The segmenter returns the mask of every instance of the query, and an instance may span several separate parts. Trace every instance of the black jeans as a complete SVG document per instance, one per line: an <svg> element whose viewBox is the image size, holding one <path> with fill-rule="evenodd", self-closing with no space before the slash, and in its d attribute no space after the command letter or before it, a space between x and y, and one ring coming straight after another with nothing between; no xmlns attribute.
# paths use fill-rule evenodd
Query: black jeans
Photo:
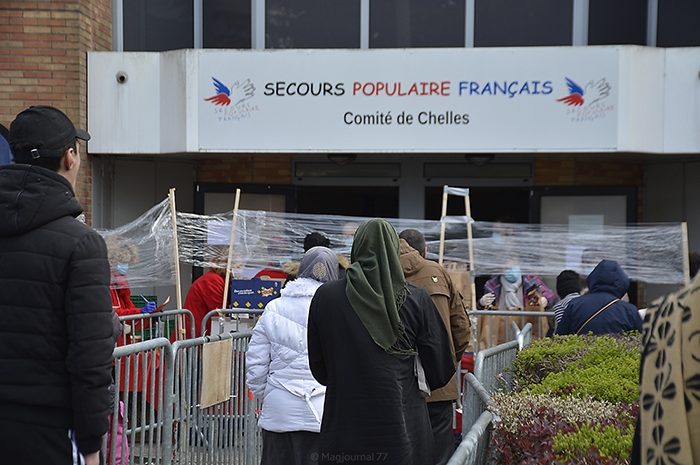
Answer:
<svg viewBox="0 0 700 465"><path fill-rule="evenodd" d="M453 427L453 420L454 410L453 401L439 401L437 402L431 402L427 403L434 442L433 457L433 463L436 465L445 465L454 452L455 448L455 443Z"/></svg>
<svg viewBox="0 0 700 465"><path fill-rule="evenodd" d="M319 433L304 431L299 431L280 433L271 432L263 429L262 431L263 447L261 465L316 465L318 461Z"/></svg>

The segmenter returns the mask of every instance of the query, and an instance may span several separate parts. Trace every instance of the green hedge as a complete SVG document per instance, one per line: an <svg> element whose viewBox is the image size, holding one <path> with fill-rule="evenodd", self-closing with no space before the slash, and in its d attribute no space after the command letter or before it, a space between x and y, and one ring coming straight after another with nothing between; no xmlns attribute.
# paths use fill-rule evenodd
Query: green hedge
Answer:
<svg viewBox="0 0 700 465"><path fill-rule="evenodd" d="M620 465L628 463L636 417L638 413L638 389L641 343L639 333L622 336L563 336L534 341L532 345L518 354L513 365L514 393L499 393L493 396L494 410L501 420L495 424L490 448L493 460L497 463L540 465L555 463Z"/></svg>

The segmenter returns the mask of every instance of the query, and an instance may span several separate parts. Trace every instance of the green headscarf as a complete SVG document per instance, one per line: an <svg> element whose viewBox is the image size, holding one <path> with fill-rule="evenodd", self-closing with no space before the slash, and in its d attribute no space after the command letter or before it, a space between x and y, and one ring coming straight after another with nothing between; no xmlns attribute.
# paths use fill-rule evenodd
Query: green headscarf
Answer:
<svg viewBox="0 0 700 465"><path fill-rule="evenodd" d="M404 327L400 319L399 312L406 298L407 289L406 282L399 259L399 238L394 228L383 219L373 219L361 225L355 233L351 253L351 265L347 270L346 294L351 305L376 344L383 348L389 354L400 356L410 356L416 353L407 339Z"/></svg>

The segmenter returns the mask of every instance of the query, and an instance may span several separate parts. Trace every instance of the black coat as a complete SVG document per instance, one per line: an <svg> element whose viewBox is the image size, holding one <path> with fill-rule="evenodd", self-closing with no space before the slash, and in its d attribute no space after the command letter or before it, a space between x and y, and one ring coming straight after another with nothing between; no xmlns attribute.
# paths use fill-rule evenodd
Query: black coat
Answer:
<svg viewBox="0 0 700 465"><path fill-rule="evenodd" d="M642 321L637 309L634 305L627 302L617 301L592 319L582 327L586 321L613 300L622 298L629 288L629 278L615 261L609 260L603 260L587 278L589 292L571 301L565 309L562 319L556 328L555 334L563 335L574 334L581 328L579 334L586 334L590 332L596 335L622 333L635 330L640 332L642 328Z"/></svg>
<svg viewBox="0 0 700 465"><path fill-rule="evenodd" d="M0 168L0 419L17 422L18 427L26 423L74 430L81 453L97 452L101 445L101 436L107 432L107 418L110 408L111 363L114 346L111 303L109 289L110 274L105 243L95 231L75 219L82 211L67 179L52 171L26 165L13 165ZM11 460L4 455L0 439L0 458ZM37 447L41 448L41 438L37 438Z"/></svg>
<svg viewBox="0 0 700 465"><path fill-rule="evenodd" d="M309 363L313 375L322 384L327 386L321 430L319 454L319 464L354 463L392 465L426 465L432 462L432 435L425 398L419 390L414 370L414 357L402 359L388 354L374 342L350 304L345 293L346 279L325 284L318 289L311 303L308 330ZM409 285L409 294L400 312L409 340L413 343L421 359L429 386L434 389L444 386L454 374L454 361L445 327L429 296L424 290Z"/></svg>

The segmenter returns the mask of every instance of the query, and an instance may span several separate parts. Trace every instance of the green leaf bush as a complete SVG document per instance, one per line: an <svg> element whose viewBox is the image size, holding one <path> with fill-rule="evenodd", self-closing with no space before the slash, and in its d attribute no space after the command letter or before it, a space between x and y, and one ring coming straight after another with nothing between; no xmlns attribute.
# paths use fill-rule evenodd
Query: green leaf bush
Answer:
<svg viewBox="0 0 700 465"><path fill-rule="evenodd" d="M493 410L497 417L490 446L493 462L498 463L521 464L599 464L614 465L627 464L638 410L638 386L641 342L639 333L620 336L563 336L534 341L531 347L519 353L513 364L514 391L510 394L498 393L493 396Z"/></svg>

